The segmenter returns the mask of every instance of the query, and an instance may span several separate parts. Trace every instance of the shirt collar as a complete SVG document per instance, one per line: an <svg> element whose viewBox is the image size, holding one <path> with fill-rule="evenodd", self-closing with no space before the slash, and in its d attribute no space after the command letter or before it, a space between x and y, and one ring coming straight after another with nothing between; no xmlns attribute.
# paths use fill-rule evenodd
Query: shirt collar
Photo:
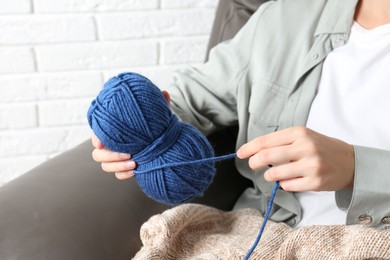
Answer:
<svg viewBox="0 0 390 260"><path fill-rule="evenodd" d="M320 34L328 34L339 33L349 35L353 23L354 15L355 11L358 0L328 0L325 5L324 10L321 16L314 35L317 36Z"/></svg>

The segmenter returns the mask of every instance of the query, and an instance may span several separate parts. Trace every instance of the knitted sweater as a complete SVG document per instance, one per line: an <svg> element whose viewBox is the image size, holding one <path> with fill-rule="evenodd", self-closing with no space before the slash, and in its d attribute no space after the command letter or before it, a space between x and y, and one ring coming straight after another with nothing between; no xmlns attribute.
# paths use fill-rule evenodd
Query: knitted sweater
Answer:
<svg viewBox="0 0 390 260"><path fill-rule="evenodd" d="M242 259L252 245L263 219L260 213L253 209L242 209L229 212L225 212L206 206L195 204L184 204L152 217L141 228L142 249L138 252L134 259L205 259L209 260L218 259ZM313 226L294 229L283 223L277 223L269 221L265 229L261 240L250 259L390 259L390 229L381 230L361 225L343 225Z"/></svg>

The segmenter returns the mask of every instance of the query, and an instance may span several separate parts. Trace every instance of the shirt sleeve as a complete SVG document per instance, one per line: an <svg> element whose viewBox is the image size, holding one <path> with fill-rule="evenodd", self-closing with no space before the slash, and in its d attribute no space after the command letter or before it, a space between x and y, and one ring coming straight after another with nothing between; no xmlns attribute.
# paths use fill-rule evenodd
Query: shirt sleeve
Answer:
<svg viewBox="0 0 390 260"><path fill-rule="evenodd" d="M171 96L171 107L176 114L184 121L190 122L205 134L209 134L221 128L237 124L237 94L238 86L244 81L250 60L258 21L271 2L262 5L252 16L245 25L236 35L233 39L219 44L211 50L210 54L209 61L201 65L187 68L174 73L174 82L167 89Z"/></svg>
<svg viewBox="0 0 390 260"><path fill-rule="evenodd" d="M354 186L353 190L344 190L336 192L336 201L338 206L342 209L348 209L347 218L347 224L367 224L375 226L382 224L389 224L390 218L390 151L378 149L359 146L355 146L355 169Z"/></svg>

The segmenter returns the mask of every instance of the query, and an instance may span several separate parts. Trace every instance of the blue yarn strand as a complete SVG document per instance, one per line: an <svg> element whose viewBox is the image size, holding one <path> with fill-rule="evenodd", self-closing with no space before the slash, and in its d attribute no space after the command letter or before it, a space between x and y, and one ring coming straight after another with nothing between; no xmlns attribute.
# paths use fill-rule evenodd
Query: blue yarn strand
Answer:
<svg viewBox="0 0 390 260"><path fill-rule="evenodd" d="M251 248L248 252L244 259L244 260L248 260L254 251L258 244L264 231L265 227L270 215L273 205L277 190L279 189L279 181L276 181L274 185L270 199L268 205L266 213L264 217L263 222L255 241Z"/></svg>
<svg viewBox="0 0 390 260"><path fill-rule="evenodd" d="M203 163L214 162L224 160L231 159L236 157L236 153L231 153L231 154L213 157L209 158L205 158L196 160L180 162L176 162L168 163L163 165L159 165L154 167L143 170L134 170L135 175L136 174L142 174L157 170L163 169L166 168L172 168L187 165L201 164Z"/></svg>

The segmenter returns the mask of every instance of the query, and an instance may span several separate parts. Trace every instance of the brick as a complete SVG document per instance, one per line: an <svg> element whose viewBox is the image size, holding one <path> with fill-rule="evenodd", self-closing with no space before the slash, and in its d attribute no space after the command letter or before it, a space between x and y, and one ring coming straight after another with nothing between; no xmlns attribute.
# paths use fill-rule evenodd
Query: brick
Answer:
<svg viewBox="0 0 390 260"><path fill-rule="evenodd" d="M102 76L100 72L67 72L65 73L41 73L0 75L0 94L2 102L29 101L48 100L66 98L91 97L96 96L102 87Z"/></svg>
<svg viewBox="0 0 390 260"><path fill-rule="evenodd" d="M18 1L12 0L1 0L0 3L0 14L21 14L30 13L32 9L31 6L31 1L29 0L16 0Z"/></svg>
<svg viewBox="0 0 390 260"><path fill-rule="evenodd" d="M44 71L73 70L88 69L98 69L144 65L152 65L157 63L158 56L157 49L157 42L151 41L124 41L120 42L108 42L86 43L49 46L50 45L36 47L36 51L38 67L39 70Z"/></svg>
<svg viewBox="0 0 390 260"><path fill-rule="evenodd" d="M71 127L66 128L66 133L65 137L62 142L59 146L59 150L56 152L63 152L68 150L74 147L87 140L90 140L92 134L92 130L90 128L86 123L85 125L83 125Z"/></svg>
<svg viewBox="0 0 390 260"><path fill-rule="evenodd" d="M2 47L0 50L0 74L5 73L16 73L31 72L35 71L35 67L34 56L32 49L24 47Z"/></svg>
<svg viewBox="0 0 390 260"><path fill-rule="evenodd" d="M161 7L164 8L185 8L204 7L216 7L218 3L218 0L161 0Z"/></svg>
<svg viewBox="0 0 390 260"><path fill-rule="evenodd" d="M65 134L65 131L61 129L29 129L31 130L8 131L4 131L0 132L0 141L2 145L0 147L0 158L2 157L6 158L7 157L19 156L33 154L44 154L50 152L54 152L58 150L61 142L64 138Z"/></svg>
<svg viewBox="0 0 390 260"><path fill-rule="evenodd" d="M38 104L39 110L39 122L40 126L65 126L83 124L87 124L87 112L92 100L92 98L88 99L74 100L60 100L41 102Z"/></svg>
<svg viewBox="0 0 390 260"><path fill-rule="evenodd" d="M29 128L37 126L37 118L36 105L32 103L22 104L24 103L14 103L10 104L0 104L0 129Z"/></svg>
<svg viewBox="0 0 390 260"><path fill-rule="evenodd" d="M154 9L158 8L159 4L159 0L92 0L64 0L60 1L46 0L34 0L35 12L39 13L43 13L82 12L93 12L116 11L140 10L147 9Z"/></svg>
<svg viewBox="0 0 390 260"><path fill-rule="evenodd" d="M172 65L168 66L164 66L144 67L135 67L131 69L131 72L135 72L145 76L151 80L156 86L163 90L170 84L173 82L173 72L185 66L186 65ZM104 80L106 81L112 77L120 73L125 72L130 70L126 69L115 69L117 70L112 70L104 71Z"/></svg>
<svg viewBox="0 0 390 260"><path fill-rule="evenodd" d="M174 11L155 11L140 13L106 14L101 14L97 15L97 20L99 35L101 39L108 40L112 40L138 38L169 36L200 35L209 34L212 27L214 16L214 10L176 10Z"/></svg>
<svg viewBox="0 0 390 260"><path fill-rule="evenodd" d="M79 143L91 137L91 131L87 125L82 126L64 127L37 128L26 130L0 131L0 158L9 158L17 156L34 155L46 155L66 151Z"/></svg>
<svg viewBox="0 0 390 260"><path fill-rule="evenodd" d="M0 158L0 167L1 171L0 180L0 187L6 183L15 179L20 176L21 176L29 170L37 166L47 160L47 156L43 155L29 155L27 156L16 157L8 158Z"/></svg>
<svg viewBox="0 0 390 260"><path fill-rule="evenodd" d="M6 17L0 18L0 31L2 32L0 35L0 44L25 44L50 43L84 41L91 41L96 39L96 30L94 21L92 16L86 16L68 15L64 16L52 15L47 15L43 16L35 15L36 16L10 17Z"/></svg>
<svg viewBox="0 0 390 260"><path fill-rule="evenodd" d="M208 41L208 37L194 37L190 38L188 37L183 39L164 40L161 45L161 64L192 63L203 62L205 59L205 55L207 48Z"/></svg>

